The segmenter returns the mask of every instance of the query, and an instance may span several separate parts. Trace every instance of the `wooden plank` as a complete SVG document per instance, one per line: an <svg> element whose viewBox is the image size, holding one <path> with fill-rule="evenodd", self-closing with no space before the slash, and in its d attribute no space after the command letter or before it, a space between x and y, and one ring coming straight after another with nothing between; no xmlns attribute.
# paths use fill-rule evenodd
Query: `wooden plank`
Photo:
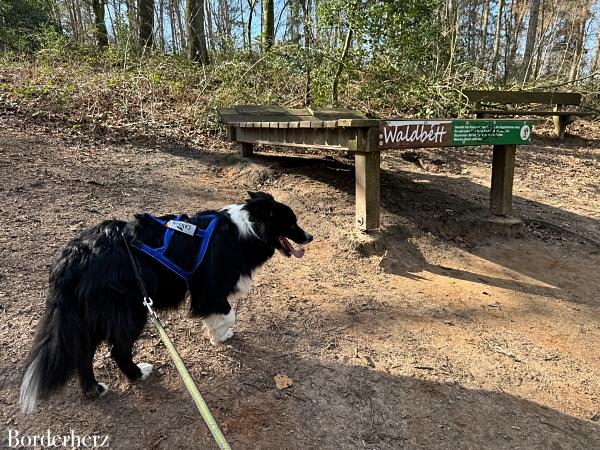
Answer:
<svg viewBox="0 0 600 450"><path fill-rule="evenodd" d="M371 127L373 126L378 127L380 121L376 119L338 119L337 122L339 127Z"/></svg>
<svg viewBox="0 0 600 450"><path fill-rule="evenodd" d="M308 108L309 112L316 118L324 120L343 119L366 119L366 117L363 113L345 108Z"/></svg>
<svg viewBox="0 0 600 450"><path fill-rule="evenodd" d="M510 217L512 210L512 195L515 161L516 145L513 144L509 145L494 145L493 150L492 177L490 203L490 210L492 215Z"/></svg>
<svg viewBox="0 0 600 450"><path fill-rule="evenodd" d="M355 179L356 211L356 224L359 229L365 231L378 229L380 224L380 151L364 152L355 153Z"/></svg>
<svg viewBox="0 0 600 450"><path fill-rule="evenodd" d="M249 104L247 105L237 105L234 109L239 113L248 114L248 113L252 114L271 113L287 113L288 109L282 106L276 105L255 105Z"/></svg>
<svg viewBox="0 0 600 450"><path fill-rule="evenodd" d="M480 110L476 109L469 112L476 114L497 115L508 115L512 116L517 115L536 115L540 116L569 115L583 116L588 115L592 115L596 114L592 112L568 111L556 111L558 112L547 110L489 110L491 109Z"/></svg>
<svg viewBox="0 0 600 450"><path fill-rule="evenodd" d="M221 121L226 124L230 124L234 122L238 122L246 121L248 120L247 116L240 115L236 114L223 114L225 115L221 115Z"/></svg>
<svg viewBox="0 0 600 450"><path fill-rule="evenodd" d="M262 144L288 146L294 146L306 148L324 149L365 152L378 151L377 142L378 135L377 128L364 129L358 128L305 128L274 129L270 128L238 128L236 134L236 141L254 144ZM371 129L375 132L370 133Z"/></svg>
<svg viewBox="0 0 600 450"><path fill-rule="evenodd" d="M490 91L478 90L466 90L462 93L467 97L470 102L503 103L535 103L553 105L551 104L572 105L580 105L582 96L578 93L552 92L518 91L502 91L494 90Z"/></svg>

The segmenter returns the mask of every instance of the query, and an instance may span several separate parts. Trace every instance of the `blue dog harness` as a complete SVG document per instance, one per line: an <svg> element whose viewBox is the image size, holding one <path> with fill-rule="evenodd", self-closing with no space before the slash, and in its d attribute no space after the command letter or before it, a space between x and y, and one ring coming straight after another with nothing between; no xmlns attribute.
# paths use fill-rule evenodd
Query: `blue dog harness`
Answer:
<svg viewBox="0 0 600 450"><path fill-rule="evenodd" d="M164 266L185 280L188 285L193 274L198 268L202 262L207 251L208 246L213 233L219 220L219 216L215 214L208 214L200 216L201 219L210 219L208 226L204 229L185 221L180 220L184 214L178 214L174 220L163 220L146 213L144 217L155 221L167 228L163 238L163 243L161 247L153 248L141 242L131 242L132 245ZM168 249L175 230L188 235L201 238L202 240L193 268L189 271L185 270L165 255Z"/></svg>

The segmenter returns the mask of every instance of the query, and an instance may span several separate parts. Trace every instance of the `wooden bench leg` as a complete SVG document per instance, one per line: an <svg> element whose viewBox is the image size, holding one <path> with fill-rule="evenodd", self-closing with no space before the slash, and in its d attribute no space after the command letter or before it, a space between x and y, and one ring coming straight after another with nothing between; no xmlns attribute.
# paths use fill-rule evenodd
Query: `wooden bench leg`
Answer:
<svg viewBox="0 0 600 450"><path fill-rule="evenodd" d="M491 215L509 217L512 211L512 195L515 161L516 145L494 145L493 150L492 175L490 205Z"/></svg>
<svg viewBox="0 0 600 450"><path fill-rule="evenodd" d="M378 229L380 225L380 151L374 151L372 152L360 152L355 153L355 172L356 194L356 224L362 231L374 230Z"/></svg>
<svg viewBox="0 0 600 450"><path fill-rule="evenodd" d="M567 116L553 116L554 128L557 136L559 140L560 140L564 139L565 135L565 130L568 123L567 118Z"/></svg>
<svg viewBox="0 0 600 450"><path fill-rule="evenodd" d="M253 144L244 142L238 142L238 149L241 156L245 157L249 157L253 156Z"/></svg>

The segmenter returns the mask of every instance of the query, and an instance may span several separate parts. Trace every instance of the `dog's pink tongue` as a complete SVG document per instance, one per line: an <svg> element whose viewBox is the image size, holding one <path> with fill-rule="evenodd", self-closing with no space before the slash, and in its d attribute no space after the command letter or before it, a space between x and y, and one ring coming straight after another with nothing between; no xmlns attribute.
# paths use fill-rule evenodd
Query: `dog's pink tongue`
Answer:
<svg viewBox="0 0 600 450"><path fill-rule="evenodd" d="M286 238L282 237L281 239L292 255L297 258L301 258L304 256L305 250L301 248L299 249L295 249L294 247Z"/></svg>

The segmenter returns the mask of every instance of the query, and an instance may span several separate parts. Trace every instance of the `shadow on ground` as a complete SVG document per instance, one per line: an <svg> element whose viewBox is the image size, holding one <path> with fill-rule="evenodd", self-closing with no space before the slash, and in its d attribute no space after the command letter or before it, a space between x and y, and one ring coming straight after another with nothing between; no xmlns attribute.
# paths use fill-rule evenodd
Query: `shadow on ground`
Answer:
<svg viewBox="0 0 600 450"><path fill-rule="evenodd" d="M514 265L510 255L499 256L499 252L484 251L487 244L501 248L515 241L504 236L498 237L486 227L484 218L488 216L489 189L464 178L450 178L446 176L391 170L381 170L382 232L372 245L360 246L359 252L366 256L382 256L382 268L387 272L417 280L419 272L426 271L439 275L526 293L564 299L574 302L589 301L571 293L573 276L585 276L587 272L579 272L571 276L567 272L564 279L558 278L548 271L548 266L559 263L564 248L540 241L549 248L547 260L539 261L532 257L531 263ZM345 160L307 154L291 156L282 152L255 155L252 159L242 158L235 154L167 147L160 150L179 157L188 158L223 169L241 165L256 164L268 168L271 172L298 175L326 184L354 198L354 167L351 158ZM487 275L453 267L431 264L410 239L415 229L453 245L458 241L462 243L461 249L538 281L540 284ZM519 217L535 220L542 218L546 221L566 221L576 224L581 237L600 235L600 221L542 203L519 197L514 197L515 214ZM590 258L597 258L598 248L584 239L575 244L587 245Z"/></svg>

